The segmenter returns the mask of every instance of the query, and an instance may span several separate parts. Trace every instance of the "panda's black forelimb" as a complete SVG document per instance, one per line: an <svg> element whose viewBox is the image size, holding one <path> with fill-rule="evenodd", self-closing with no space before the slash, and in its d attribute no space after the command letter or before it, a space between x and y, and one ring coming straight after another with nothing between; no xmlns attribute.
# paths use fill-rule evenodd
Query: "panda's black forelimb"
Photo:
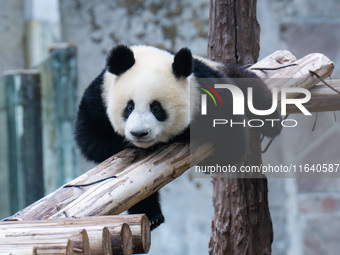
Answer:
<svg viewBox="0 0 340 255"><path fill-rule="evenodd" d="M157 227L164 222L164 217L161 210L160 200L159 196L159 192L158 191L153 194L145 199L141 201L129 209L128 212L130 214L136 214L145 213L149 220L151 230L155 229Z"/></svg>
<svg viewBox="0 0 340 255"><path fill-rule="evenodd" d="M80 103L75 124L75 140L85 158L96 163L100 163L115 154L125 149L128 145L124 140L124 138L116 133L113 129L107 117L103 101L101 95L101 86L103 79L103 71L90 85L85 91Z"/></svg>

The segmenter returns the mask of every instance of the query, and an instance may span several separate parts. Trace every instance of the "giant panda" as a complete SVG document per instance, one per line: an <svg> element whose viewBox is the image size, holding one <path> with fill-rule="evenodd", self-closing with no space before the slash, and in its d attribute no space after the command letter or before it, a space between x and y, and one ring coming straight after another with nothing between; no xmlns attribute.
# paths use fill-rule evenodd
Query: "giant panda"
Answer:
<svg viewBox="0 0 340 255"><path fill-rule="evenodd" d="M198 56L193 56L189 48L183 48L175 53L149 46L133 46L117 45L108 54L105 67L86 89L80 103L75 126L75 139L82 153L88 160L99 163L116 153L130 147L136 147L150 150L160 144L169 143L176 141L189 141L193 123L198 123L198 130L205 128L209 129L210 123L205 121L206 116L200 115L201 94L204 93L198 78L227 79L227 83L236 84L246 95L248 86L254 89L254 104L257 109L269 109L272 104L272 96L265 84L252 73L241 67L221 64ZM248 129L239 125L232 128L220 127L212 131L213 135L198 136L203 139L210 140L216 145L222 144L222 149L217 153L229 163L234 164L243 160L246 156L248 143ZM160 206L158 191L129 209L128 213L146 213L153 229L165 221ZM215 118L222 111L224 115L239 122L252 118L260 119L269 116L255 116L247 109L244 115L233 116L231 111L232 107L232 102L231 94L224 91L219 91L223 101L223 107L216 108L210 118ZM264 136L274 137L280 133L281 128L279 124L262 126L258 129ZM277 109L269 117L273 119L282 119ZM239 80L238 78L254 78L252 82ZM208 106L213 105L210 99Z"/></svg>

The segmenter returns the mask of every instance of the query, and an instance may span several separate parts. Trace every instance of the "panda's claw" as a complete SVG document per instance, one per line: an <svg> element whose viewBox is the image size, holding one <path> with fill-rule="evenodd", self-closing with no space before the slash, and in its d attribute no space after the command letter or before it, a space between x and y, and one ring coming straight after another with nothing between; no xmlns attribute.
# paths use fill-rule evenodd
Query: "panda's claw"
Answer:
<svg viewBox="0 0 340 255"><path fill-rule="evenodd" d="M149 219L150 223L150 230L152 230L156 228L163 223L164 223L164 217L162 213L159 213L155 215L150 217Z"/></svg>

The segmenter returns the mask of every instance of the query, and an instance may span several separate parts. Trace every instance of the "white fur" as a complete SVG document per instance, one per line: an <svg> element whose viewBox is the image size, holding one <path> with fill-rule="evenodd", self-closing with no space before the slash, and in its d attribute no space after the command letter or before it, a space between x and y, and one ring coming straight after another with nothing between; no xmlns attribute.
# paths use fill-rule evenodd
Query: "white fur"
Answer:
<svg viewBox="0 0 340 255"><path fill-rule="evenodd" d="M182 79L176 79L172 72L173 55L165 51L149 46L132 46L131 49L134 53L135 63L132 67L120 76L107 72L104 74L103 98L107 108L107 114L112 125L117 132L125 137L136 146L146 148L160 142L166 142L173 137L181 133L190 123L191 118L195 115L200 108L196 109L199 103L199 95L194 77L191 74L188 78ZM168 118L162 122L156 119L150 110L150 104L155 100L159 101L167 113ZM124 120L122 113L126 105L129 100L133 100L135 105L134 109L127 120ZM129 132L137 132L142 130L148 130L149 134L141 139L135 139ZM192 102L190 102L190 95L191 94Z"/></svg>

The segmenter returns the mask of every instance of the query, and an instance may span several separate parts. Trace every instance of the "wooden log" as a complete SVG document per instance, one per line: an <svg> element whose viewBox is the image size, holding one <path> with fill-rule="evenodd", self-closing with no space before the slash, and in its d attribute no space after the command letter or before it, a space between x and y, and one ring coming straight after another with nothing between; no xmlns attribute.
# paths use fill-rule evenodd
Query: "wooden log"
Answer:
<svg viewBox="0 0 340 255"><path fill-rule="evenodd" d="M212 233L209 245L209 254L256 254L266 255L271 254L271 245L273 238L272 222L270 216L268 205L267 182L265 175L256 177L263 177L255 180L251 175L244 176L247 178L234 178L230 175L225 176L217 175L213 175L213 203L215 211L212 224ZM242 65L256 62L259 51L259 26L256 17L256 0L242 0L238 1L230 0L210 0L210 28L214 33L209 32L209 45L216 43L224 47L223 52L228 52L229 55L222 55L221 61L229 63L237 63ZM259 165L262 163L261 154L261 145L259 133L250 128L249 139L249 146L247 160L241 165ZM208 49L209 57L213 59L220 55L220 49L215 47L212 51ZM236 31L231 31L228 27L233 27Z"/></svg>
<svg viewBox="0 0 340 255"><path fill-rule="evenodd" d="M49 244L43 245L38 245L34 247L34 251L33 254L40 255L49 255L47 254L56 255L64 255L64 254L68 255L83 254L82 252L77 251L77 254L75 251L71 241L69 239L67 243L68 244L53 245Z"/></svg>
<svg viewBox="0 0 340 255"><path fill-rule="evenodd" d="M49 56L39 67L41 73L42 85L42 99L43 111L44 159L45 179L46 193L50 193L68 181L80 175L80 153L73 138L74 124L74 116L76 116L78 105L77 62L77 49L75 45L66 43L58 43L51 46Z"/></svg>
<svg viewBox="0 0 340 255"><path fill-rule="evenodd" d="M70 241L66 244L50 244L30 245L24 246L20 245L16 245L8 246L5 245L0 248L4 252L8 252L8 254L17 255L46 255L50 254L57 255L72 255L77 254L81 255L84 253L79 252L75 253L71 243Z"/></svg>
<svg viewBox="0 0 340 255"><path fill-rule="evenodd" d="M211 155L213 151L212 145L200 146L190 157L190 149L188 144L183 144L175 143L168 146L161 146L150 155L148 151L136 149L127 149L117 154L83 175L33 204L15 214L7 219L31 220L51 218L83 217L97 215L105 215L118 214L126 210L138 202L149 196L169 182L178 177L190 167L190 163L195 164Z"/></svg>
<svg viewBox="0 0 340 255"><path fill-rule="evenodd" d="M147 218L144 214L137 214L135 215L124 215L112 216L90 217L77 219L71 218L53 219L34 221L6 221L0 222L0 242L5 243L7 234L19 236L25 233L25 235L47 235L53 233L60 235L64 234L67 237L77 234L83 229L85 229L87 233L89 241L89 245L84 241L84 249L90 245L90 254L101 254L102 250L102 231L104 227L114 228L115 227L120 227L124 223L128 224L132 233L133 253L147 253L149 250L151 242L150 229L150 224Z"/></svg>
<svg viewBox="0 0 340 255"><path fill-rule="evenodd" d="M29 255L36 254L36 249L35 249L31 246L20 246L16 247L1 247L1 255L3 254L20 255Z"/></svg>
<svg viewBox="0 0 340 255"><path fill-rule="evenodd" d="M110 255L114 254L121 255L131 255L133 252L132 234L130 229L128 225L124 222L121 226L115 227L104 227L103 232L103 251L104 255Z"/></svg>
<svg viewBox="0 0 340 255"><path fill-rule="evenodd" d="M325 78L329 77L332 73L334 69L334 63L329 58L322 54L318 53L309 54L301 59L295 61L295 57L288 51L278 51L252 66L249 69L256 72L257 74L262 76L267 85L270 89L277 88L297 87L310 89L320 81L312 72L317 73L320 77ZM266 70L259 74L261 68L263 69L272 68L274 64L274 68L287 67L282 69L266 71ZM293 98L299 95L298 93L290 93L288 97Z"/></svg>
<svg viewBox="0 0 340 255"><path fill-rule="evenodd" d="M278 50L253 65L248 69L253 72L258 76L263 79L268 78L272 75L280 69L278 68L283 68L287 66L295 65L296 60L297 60L295 56L290 52L286 50Z"/></svg>
<svg viewBox="0 0 340 255"><path fill-rule="evenodd" d="M41 229L28 228L26 229L16 229L16 231L9 229L0 232L0 250L7 250L13 253L19 252L17 254L23 253L23 249L28 254L32 254L33 249L36 249L37 254L65 254L65 252L68 254L73 254L73 251L86 255L89 255L89 241L86 230L77 231L77 234L73 231L69 232L65 231L56 230L53 228L45 229L48 231L41 231Z"/></svg>
<svg viewBox="0 0 340 255"><path fill-rule="evenodd" d="M311 89L311 100L303 105L308 111L312 112L335 111L340 111L340 94L331 89L322 83L319 83ZM334 88L340 92L340 80L327 80L326 82ZM294 105L287 105L287 113L300 113L301 111Z"/></svg>
<svg viewBox="0 0 340 255"><path fill-rule="evenodd" d="M8 134L9 173L10 191L11 211L14 212L21 208L30 204L40 198L44 195L42 149L41 109L40 78L39 73L35 70L28 71L26 70L17 70L13 71L5 72L3 77L6 91L6 99Z"/></svg>
<svg viewBox="0 0 340 255"><path fill-rule="evenodd" d="M310 71L317 73L320 77L325 78L330 76L334 69L334 63L325 56L319 53L310 54L301 59L297 60L293 54L288 51L277 51L250 67L249 69L265 80L269 88L273 89L275 87L300 87L310 89L312 97L310 101L304 105L310 112L331 111L335 111L340 110L339 94L322 84L318 78L313 75ZM302 113L295 105L287 105L287 114L294 113ZM336 89L340 90L340 80L329 80L328 83ZM295 97L300 94L289 94L289 97ZM275 70L270 70L274 68L282 68Z"/></svg>

